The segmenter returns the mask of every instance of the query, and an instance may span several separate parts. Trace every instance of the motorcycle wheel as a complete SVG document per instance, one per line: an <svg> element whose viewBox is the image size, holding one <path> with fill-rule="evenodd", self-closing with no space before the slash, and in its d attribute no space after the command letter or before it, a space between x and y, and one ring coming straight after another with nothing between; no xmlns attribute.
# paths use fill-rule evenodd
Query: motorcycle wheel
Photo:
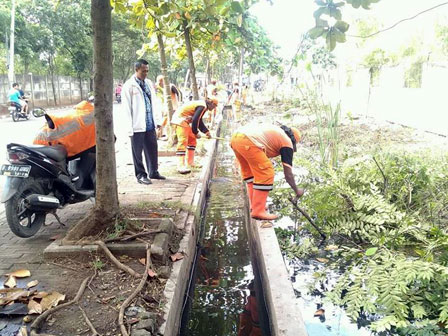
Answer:
<svg viewBox="0 0 448 336"><path fill-rule="evenodd" d="M12 113L12 118L14 122L17 122L19 119L18 113L15 111Z"/></svg>
<svg viewBox="0 0 448 336"><path fill-rule="evenodd" d="M31 194L43 194L43 190L40 184L33 179L28 179L23 183L21 184L14 196L5 203L5 206L7 222L12 232L19 237L26 238L30 237L37 233L45 221L46 213L37 213L31 212L24 206L24 201L27 196Z"/></svg>

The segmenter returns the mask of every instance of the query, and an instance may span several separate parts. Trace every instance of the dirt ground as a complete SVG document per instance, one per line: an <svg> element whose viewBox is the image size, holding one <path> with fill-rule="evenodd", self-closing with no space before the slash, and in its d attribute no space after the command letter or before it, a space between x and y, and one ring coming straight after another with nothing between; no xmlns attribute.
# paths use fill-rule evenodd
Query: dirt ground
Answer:
<svg viewBox="0 0 448 336"><path fill-rule="evenodd" d="M121 335L118 325L118 316L121 305L138 286L141 278L135 278L128 273L121 270L103 253L93 253L88 256L73 258L63 258L52 261L53 265L60 267L61 273L61 281L56 288L50 289L65 295L66 299L58 304L72 300L76 295L82 282L87 278L93 277L89 282L78 304L73 304L54 313L42 324L39 332L51 335L92 335L92 331L89 327L83 314L82 309L98 333L102 335ZM151 315L155 322L155 328L159 327L162 322L162 311L164 304L163 290L168 279L173 261L169 258L165 265L156 260L152 260L151 273L143 289L135 299L130 303L131 310L138 311L139 314L125 313L125 323L130 331L131 326L139 323L142 319L141 314ZM163 204L156 209L148 209L148 203L123 209L123 218L109 231L103 233L102 239L107 239L125 237L147 230L156 230L160 221L148 222L132 222L128 219L143 218L166 218L181 219L183 211ZM145 258L141 259L127 256L119 256L118 260L140 274L145 272ZM183 231L175 228L169 244L168 257L176 253L183 235ZM151 235L129 240L133 243L138 242L151 244L155 235ZM38 315L30 315L31 319L35 319ZM31 324L28 322L28 331Z"/></svg>

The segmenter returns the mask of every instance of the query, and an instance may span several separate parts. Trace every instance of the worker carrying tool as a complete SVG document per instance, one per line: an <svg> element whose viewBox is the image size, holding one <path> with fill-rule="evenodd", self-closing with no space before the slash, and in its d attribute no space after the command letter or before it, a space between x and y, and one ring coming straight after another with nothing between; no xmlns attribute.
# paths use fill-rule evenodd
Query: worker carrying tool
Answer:
<svg viewBox="0 0 448 336"><path fill-rule="evenodd" d="M231 146L239 162L243 179L245 181L251 208L251 217L260 220L275 220L277 216L266 212L266 203L269 191L273 189L274 175L273 163L269 159L280 155L286 180L299 198L303 195L304 190L296 186L292 170L293 154L296 150L296 145L300 140L300 133L297 129L293 127L269 125L265 124L259 125L253 125L249 124L239 129L232 135Z"/></svg>
<svg viewBox="0 0 448 336"><path fill-rule="evenodd" d="M178 172L182 174L186 174L190 172L192 167L200 167L194 164L194 159L196 144L196 139L200 137L199 130L206 135L207 138L211 138L210 132L204 123L202 119L206 111L212 111L218 104L218 100L214 98L203 100L191 101L180 107L175 112L171 121L171 124L176 125L176 133L178 140L176 155L179 159L178 166ZM186 166L185 157L188 149L187 164Z"/></svg>

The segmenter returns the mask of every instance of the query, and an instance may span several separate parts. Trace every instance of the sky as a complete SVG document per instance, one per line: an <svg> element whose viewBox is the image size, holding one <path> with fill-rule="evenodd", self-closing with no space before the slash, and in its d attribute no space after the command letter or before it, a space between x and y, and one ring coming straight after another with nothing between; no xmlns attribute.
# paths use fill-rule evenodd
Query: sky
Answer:
<svg viewBox="0 0 448 336"><path fill-rule="evenodd" d="M314 26L313 12L318 8L313 0L273 0L273 6L267 0L261 0L251 8L250 12L257 17L260 24L265 28L273 42L281 47L279 55L289 60L294 54L302 34ZM343 6L343 19L349 23L353 23L358 18L365 19L369 17L375 17L382 25L384 29L403 19L413 16L422 11L444 2L443 0L382 0L379 2L371 5L371 10L354 9L349 5ZM410 39L417 34L423 35L425 39L432 38L435 22L445 22L448 26L448 5L446 5L421 15L414 19L402 23L390 31L380 34L382 44L384 48L394 48ZM352 28L347 34L356 34L352 24ZM348 38L350 43L354 38Z"/></svg>

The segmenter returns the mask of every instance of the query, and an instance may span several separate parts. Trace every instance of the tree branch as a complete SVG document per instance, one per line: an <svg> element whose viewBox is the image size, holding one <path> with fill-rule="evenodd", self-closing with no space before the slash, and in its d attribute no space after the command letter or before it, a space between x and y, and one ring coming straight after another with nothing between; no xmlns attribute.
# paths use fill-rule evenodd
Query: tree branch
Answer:
<svg viewBox="0 0 448 336"><path fill-rule="evenodd" d="M346 35L350 37L363 38L369 38L386 31L390 30L394 28L401 23L407 21L414 19L419 16L425 13L445 5L448 5L448 2L445 2L420 12L415 15L411 17L407 18L401 20L389 27L366 36L352 35Z"/></svg>
<svg viewBox="0 0 448 336"><path fill-rule="evenodd" d="M148 230L150 231L146 231L133 234L129 236L123 237L119 237L107 239L105 241L106 243L110 242L119 241L127 241L140 237L152 234L156 234L162 232L161 230Z"/></svg>
<svg viewBox="0 0 448 336"><path fill-rule="evenodd" d="M148 271L150 267L151 263L151 258L149 245L146 246L147 251L146 260L146 264L145 271L139 284L135 290L123 303L120 308L118 322L122 335L123 336L129 336L129 335L128 331L127 331L123 321L124 317L124 312L125 310L131 302L140 292L143 288L146 282L148 275Z"/></svg>
<svg viewBox="0 0 448 336"><path fill-rule="evenodd" d="M98 245L104 252L111 261L120 269L128 273L132 276L138 278L142 275L138 273L131 268L126 265L125 265L118 260L111 252L103 241L95 241L94 244Z"/></svg>
<svg viewBox="0 0 448 336"><path fill-rule="evenodd" d="M383 192L384 195L386 195L386 193L388 185L388 179L383 170L374 156L373 155L373 160L379 169L384 181Z"/></svg>
<svg viewBox="0 0 448 336"><path fill-rule="evenodd" d="M294 55L292 58L290 66L288 70L283 77L282 80L279 85L281 85L284 81L286 77L286 75L289 75L291 71L294 64L294 60L302 48L303 43L307 36L307 34L303 34L305 35L302 35L302 38Z"/></svg>
<svg viewBox="0 0 448 336"><path fill-rule="evenodd" d="M86 323L89 327L92 333L92 336L98 336L99 334L89 319L87 315L81 306L78 303L78 306L84 318Z"/></svg>
<svg viewBox="0 0 448 336"><path fill-rule="evenodd" d="M88 282L92 276L89 276L82 282L78 291L74 299L66 303L57 306L44 312L44 313L37 317L35 321L32 324L30 328L31 330L31 336L42 336L37 333L37 331L41 323L46 320L47 317L52 314L61 309L71 305L71 304L78 303L81 297L84 292Z"/></svg>

